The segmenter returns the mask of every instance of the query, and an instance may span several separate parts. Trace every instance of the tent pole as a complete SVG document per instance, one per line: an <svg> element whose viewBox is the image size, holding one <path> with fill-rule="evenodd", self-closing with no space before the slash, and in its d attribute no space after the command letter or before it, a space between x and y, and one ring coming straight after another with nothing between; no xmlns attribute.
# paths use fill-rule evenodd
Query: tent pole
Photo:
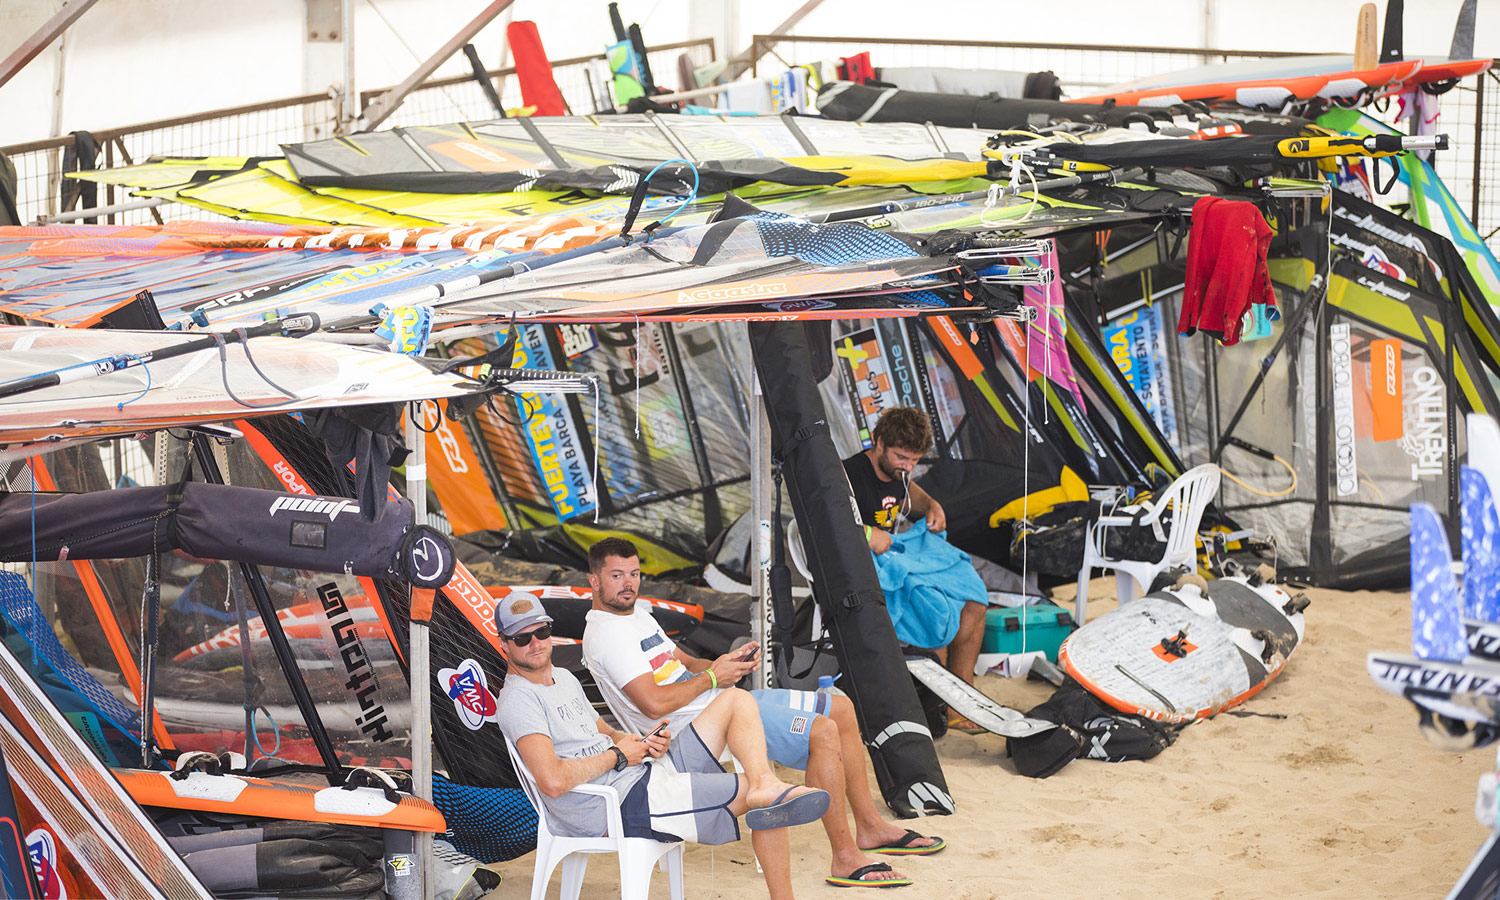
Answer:
<svg viewBox="0 0 1500 900"><path fill-rule="evenodd" d="M771 688L771 673L766 648L771 632L772 607L769 598L769 572L771 556L771 489L768 477L771 453L769 420L765 413L763 395L758 375L752 371L750 380L753 390L750 411L752 520L754 524L750 564L754 602L750 637L760 645L759 666L751 675L754 689Z"/></svg>
<svg viewBox="0 0 1500 900"><path fill-rule="evenodd" d="M413 793L417 798L432 803L432 757L429 682L430 678L429 623L414 618L410 621L409 651ZM415 523L427 523L427 494L424 434L415 418L421 414L420 406L414 410L409 406L405 426L405 441L411 452L406 462L406 495L413 503ZM432 833L420 832L416 834L417 869L420 874L423 900L433 900L433 880Z"/></svg>
<svg viewBox="0 0 1500 900"><path fill-rule="evenodd" d="M354 133L368 132L376 128L389 117L408 95L424 81L444 62L471 40L478 32L512 4L515 0L493 0L478 16L456 34L434 54L425 61L401 84L375 98L351 128Z"/></svg>

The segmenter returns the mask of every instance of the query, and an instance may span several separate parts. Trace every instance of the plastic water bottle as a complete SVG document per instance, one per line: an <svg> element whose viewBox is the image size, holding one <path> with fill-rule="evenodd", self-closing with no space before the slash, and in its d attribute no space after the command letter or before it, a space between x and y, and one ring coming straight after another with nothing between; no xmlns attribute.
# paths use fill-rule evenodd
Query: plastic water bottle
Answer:
<svg viewBox="0 0 1500 900"><path fill-rule="evenodd" d="M834 686L834 682L843 675L841 673L837 675L820 675L818 679L818 684L817 693L833 696L845 696L844 692Z"/></svg>

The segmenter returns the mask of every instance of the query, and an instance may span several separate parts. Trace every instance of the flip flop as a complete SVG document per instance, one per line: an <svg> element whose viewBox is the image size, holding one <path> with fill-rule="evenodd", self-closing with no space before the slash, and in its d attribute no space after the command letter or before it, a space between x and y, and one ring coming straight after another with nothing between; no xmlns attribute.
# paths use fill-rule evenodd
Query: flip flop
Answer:
<svg viewBox="0 0 1500 900"><path fill-rule="evenodd" d="M891 855L932 855L946 848L946 842L938 836L930 837L935 843L928 846L911 846L914 841L924 839L924 836L908 828L903 836L895 841L861 852Z"/></svg>
<svg viewBox="0 0 1500 900"><path fill-rule="evenodd" d="M797 789L794 785L781 793L771 805L746 811L744 818L745 825L752 830L770 830L810 823L819 820L826 812L831 800L830 796L825 790L813 789L788 799L788 795Z"/></svg>
<svg viewBox="0 0 1500 900"><path fill-rule="evenodd" d="M884 888L903 887L915 883L909 878L874 880L865 880L863 876L871 873L891 871L891 865L884 863L876 863L860 867L844 877L826 877L825 882L838 887L855 887Z"/></svg>

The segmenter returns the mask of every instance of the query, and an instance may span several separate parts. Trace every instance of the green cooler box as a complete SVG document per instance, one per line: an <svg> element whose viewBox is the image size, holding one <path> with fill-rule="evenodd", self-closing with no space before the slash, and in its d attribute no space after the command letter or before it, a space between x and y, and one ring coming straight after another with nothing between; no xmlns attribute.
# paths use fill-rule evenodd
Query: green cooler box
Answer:
<svg viewBox="0 0 1500 900"><path fill-rule="evenodd" d="M1020 653L1023 649L1023 636L1025 651L1043 651L1050 662L1057 662L1060 645L1076 627L1071 612L1048 601L1035 605L1020 607L992 607L987 611L985 630L981 648L981 653Z"/></svg>

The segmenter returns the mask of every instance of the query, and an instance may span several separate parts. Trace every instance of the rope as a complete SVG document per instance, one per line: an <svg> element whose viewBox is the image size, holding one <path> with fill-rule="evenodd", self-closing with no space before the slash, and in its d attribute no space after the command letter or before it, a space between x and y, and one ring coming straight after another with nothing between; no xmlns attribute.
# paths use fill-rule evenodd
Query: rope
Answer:
<svg viewBox="0 0 1500 900"><path fill-rule="evenodd" d="M146 384L139 394L127 400L117 404L117 411L123 411L124 407L144 397L150 391L152 380L151 372L145 361L135 354L126 353L121 356L126 356L136 360L145 373L146 377Z"/></svg>
<svg viewBox="0 0 1500 900"><path fill-rule="evenodd" d="M665 217L657 221L656 225L646 231L646 240L648 244L652 236L652 230L668 222L696 199L700 185L699 173L695 165L689 161L678 157L659 164L648 173L643 182L649 184L650 179L659 171L666 166L676 163L686 166L693 174L693 186L685 199Z"/></svg>
<svg viewBox="0 0 1500 900"><path fill-rule="evenodd" d="M1250 493L1267 498L1279 498L1293 493L1298 488L1298 477L1295 468L1277 454L1272 458L1286 468L1292 479L1290 486L1283 490L1273 493L1260 490L1251 486L1237 477L1221 464L1220 469L1223 475Z"/></svg>

